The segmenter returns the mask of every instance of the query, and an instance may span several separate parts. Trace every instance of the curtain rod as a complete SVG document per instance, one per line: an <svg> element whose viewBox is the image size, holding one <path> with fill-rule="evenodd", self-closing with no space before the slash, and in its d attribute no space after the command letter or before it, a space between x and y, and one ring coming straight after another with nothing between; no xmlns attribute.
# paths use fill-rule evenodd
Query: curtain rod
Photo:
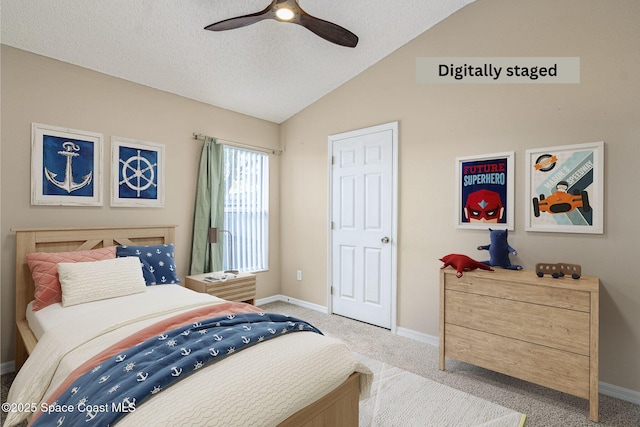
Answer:
<svg viewBox="0 0 640 427"><path fill-rule="evenodd" d="M206 142L214 141L218 144L227 145L236 147L241 148L246 148L268 153L278 155L282 154L282 150L278 150L247 144L217 138L201 134L194 133L193 134L194 139L198 140L202 140Z"/></svg>

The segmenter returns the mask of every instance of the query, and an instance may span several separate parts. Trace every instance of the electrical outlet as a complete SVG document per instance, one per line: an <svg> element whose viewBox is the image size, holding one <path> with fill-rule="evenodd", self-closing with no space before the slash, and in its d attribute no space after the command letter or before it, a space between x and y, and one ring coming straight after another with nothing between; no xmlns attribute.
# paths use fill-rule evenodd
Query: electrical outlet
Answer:
<svg viewBox="0 0 640 427"><path fill-rule="evenodd" d="M296 273L296 279L299 281L303 280L302 279L302 270L297 270Z"/></svg>

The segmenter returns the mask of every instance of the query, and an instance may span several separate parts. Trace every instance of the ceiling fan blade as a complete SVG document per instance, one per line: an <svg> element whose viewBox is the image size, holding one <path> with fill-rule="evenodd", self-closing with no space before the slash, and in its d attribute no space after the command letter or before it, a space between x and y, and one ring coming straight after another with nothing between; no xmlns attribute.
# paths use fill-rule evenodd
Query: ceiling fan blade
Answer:
<svg viewBox="0 0 640 427"><path fill-rule="evenodd" d="M297 22L320 37L333 43L343 46L352 48L356 46L359 40L358 36L346 29L336 24L315 17L303 12L300 16Z"/></svg>
<svg viewBox="0 0 640 427"><path fill-rule="evenodd" d="M298 24L306 28L322 38L338 45L349 47L355 47L359 40L357 36L348 30L338 25L310 15L303 10L299 5L296 0L272 0L271 4L261 11L256 13L232 18L217 22L206 27L205 30L218 31L228 30L247 26L266 19L274 19L281 22L286 22ZM278 17L278 12L284 12L279 9L287 9L292 12L290 17Z"/></svg>
<svg viewBox="0 0 640 427"><path fill-rule="evenodd" d="M238 17L231 18L211 24L204 28L205 30L216 31L221 31L244 27L256 23L265 19L271 19L276 18L273 9L273 5L277 2L275 1L262 11L255 13Z"/></svg>

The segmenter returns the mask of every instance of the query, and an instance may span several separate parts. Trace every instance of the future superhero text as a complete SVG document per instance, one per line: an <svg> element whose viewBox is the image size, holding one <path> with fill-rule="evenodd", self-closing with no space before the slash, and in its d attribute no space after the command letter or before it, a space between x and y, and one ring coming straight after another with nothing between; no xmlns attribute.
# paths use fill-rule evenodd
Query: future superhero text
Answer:
<svg viewBox="0 0 640 427"><path fill-rule="evenodd" d="M505 185L506 179L505 166L504 162L499 164L491 164L465 165L463 168L463 186L470 186L482 184L492 184Z"/></svg>

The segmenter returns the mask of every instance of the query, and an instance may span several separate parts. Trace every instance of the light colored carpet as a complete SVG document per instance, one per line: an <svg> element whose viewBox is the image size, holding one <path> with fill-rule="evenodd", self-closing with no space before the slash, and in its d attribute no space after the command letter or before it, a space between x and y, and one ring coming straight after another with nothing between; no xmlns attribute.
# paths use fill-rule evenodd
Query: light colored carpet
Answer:
<svg viewBox="0 0 640 427"><path fill-rule="evenodd" d="M589 406L587 400L572 396L471 365L447 357L446 371L439 370L439 353L438 348L429 344L401 336L392 334L387 330L339 316L327 314L284 302L274 302L261 307L266 310L285 314L305 319L328 335L337 337L345 341L352 351L375 359L436 382L527 415L525 427L640 427L640 405L634 404L601 394L599 407L600 421L596 424L589 420Z"/></svg>
<svg viewBox="0 0 640 427"><path fill-rule="evenodd" d="M454 389L385 363L362 355L357 355L374 373L374 377L370 397L360 402L360 427L413 427L417 426L426 427L466 426L489 427L520 427L524 425L525 415L458 390Z"/></svg>

